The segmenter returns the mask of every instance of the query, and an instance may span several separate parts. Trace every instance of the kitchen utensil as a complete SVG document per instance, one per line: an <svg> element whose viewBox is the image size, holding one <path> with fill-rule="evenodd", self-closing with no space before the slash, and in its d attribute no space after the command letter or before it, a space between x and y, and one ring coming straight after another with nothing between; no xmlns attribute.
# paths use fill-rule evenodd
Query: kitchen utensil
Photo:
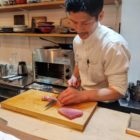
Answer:
<svg viewBox="0 0 140 140"><path fill-rule="evenodd" d="M47 21L47 17L45 16L40 16L36 17L32 17L32 28L38 28L38 23L41 22L46 22Z"/></svg>
<svg viewBox="0 0 140 140"><path fill-rule="evenodd" d="M9 5L15 5L15 0L9 0Z"/></svg>
<svg viewBox="0 0 140 140"><path fill-rule="evenodd" d="M12 33L13 31L13 27L12 27L5 26L1 28L2 32L8 33Z"/></svg>
<svg viewBox="0 0 140 140"><path fill-rule="evenodd" d="M23 14L19 14L21 15L14 15L14 25L25 25L25 15Z"/></svg>
<svg viewBox="0 0 140 140"><path fill-rule="evenodd" d="M16 2L16 4L26 4L27 2L27 0L15 0Z"/></svg>
<svg viewBox="0 0 140 140"><path fill-rule="evenodd" d="M48 22L40 22L39 21L38 26L50 26L54 24L54 22L50 22L52 21Z"/></svg>
<svg viewBox="0 0 140 140"><path fill-rule="evenodd" d="M20 76L17 76L13 77L7 79L10 81L14 81L15 80L22 79L24 77Z"/></svg>
<svg viewBox="0 0 140 140"><path fill-rule="evenodd" d="M0 1L2 6L6 6L10 5L9 2L9 0L2 0Z"/></svg>
<svg viewBox="0 0 140 140"><path fill-rule="evenodd" d="M7 64L0 64L0 77L7 76L8 73Z"/></svg>
<svg viewBox="0 0 140 140"><path fill-rule="evenodd" d="M40 26L38 27L41 32L44 33L51 33L55 27L56 26L50 25L48 26Z"/></svg>
<svg viewBox="0 0 140 140"><path fill-rule="evenodd" d="M56 94L51 93L49 92L45 92L37 90L31 90L33 89L26 91L14 97L8 99L2 102L1 103L1 107L9 110L14 111L37 118L41 120L47 121L51 123L51 122L57 124L63 125L71 128L76 129L82 132L93 114L94 111L97 105L97 102L90 102L73 105L72 105L68 107L73 108L81 110L83 113L84 114L80 117L72 120L70 120L58 113L58 110L59 106L55 105L50 108L52 109L49 109L46 111L43 110L45 105L46 105L46 101L41 101L42 97L47 95L48 96L56 97Z"/></svg>
<svg viewBox="0 0 140 140"><path fill-rule="evenodd" d="M50 102L45 105L45 110L46 110L50 108L55 104L56 104L57 100L54 99L53 98Z"/></svg>
<svg viewBox="0 0 140 140"><path fill-rule="evenodd" d="M61 18L60 21L60 26L62 27L73 28L73 26L74 26L72 21L67 17L63 17L65 18Z"/></svg>
<svg viewBox="0 0 140 140"><path fill-rule="evenodd" d="M26 67L26 62L22 61L20 61L18 65L18 75L21 76L27 76L28 74L27 65Z"/></svg>
<svg viewBox="0 0 140 140"><path fill-rule="evenodd" d="M6 79L11 78L17 76L13 74L14 75L10 75L4 76L1 78Z"/></svg>
<svg viewBox="0 0 140 140"><path fill-rule="evenodd" d="M25 25L14 25L13 30L15 32L26 32L27 28L27 26Z"/></svg>
<svg viewBox="0 0 140 140"><path fill-rule="evenodd" d="M41 0L28 0L27 3L36 3L43 2Z"/></svg>
<svg viewBox="0 0 140 140"><path fill-rule="evenodd" d="M140 101L140 82L138 79L136 84L130 82L129 85L128 90L130 94L130 98L133 100L138 101Z"/></svg>

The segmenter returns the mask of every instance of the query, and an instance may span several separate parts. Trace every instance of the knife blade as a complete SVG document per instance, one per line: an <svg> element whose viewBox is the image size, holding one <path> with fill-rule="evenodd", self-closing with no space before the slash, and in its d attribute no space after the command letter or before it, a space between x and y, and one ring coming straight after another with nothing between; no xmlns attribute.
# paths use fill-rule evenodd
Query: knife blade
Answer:
<svg viewBox="0 0 140 140"><path fill-rule="evenodd" d="M45 110L46 110L50 108L55 104L56 104L57 100L54 99L53 98L50 102L45 105Z"/></svg>

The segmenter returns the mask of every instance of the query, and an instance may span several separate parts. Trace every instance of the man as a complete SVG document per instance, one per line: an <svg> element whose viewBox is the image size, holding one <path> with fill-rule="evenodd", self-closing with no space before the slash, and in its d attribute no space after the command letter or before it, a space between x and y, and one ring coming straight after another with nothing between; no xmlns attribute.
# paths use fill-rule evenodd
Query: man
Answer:
<svg viewBox="0 0 140 140"><path fill-rule="evenodd" d="M58 99L63 105L75 104L83 102L94 101L113 101L118 99L125 95L127 87L127 81L128 71L130 56L129 52L127 48L127 42L123 38L123 37L114 31L100 24L100 20L104 17L103 6L103 0L66 0L65 2L66 10L69 14L69 19L73 22L74 28L78 35L74 39L73 43L75 58L75 66L73 74L71 78L68 82L69 87L61 93ZM75 89L81 84L82 90Z"/></svg>

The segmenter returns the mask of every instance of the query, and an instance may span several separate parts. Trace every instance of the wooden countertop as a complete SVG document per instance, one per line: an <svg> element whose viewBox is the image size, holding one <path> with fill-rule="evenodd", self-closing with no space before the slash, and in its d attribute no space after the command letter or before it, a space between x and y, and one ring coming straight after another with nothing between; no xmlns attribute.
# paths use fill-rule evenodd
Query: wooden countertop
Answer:
<svg viewBox="0 0 140 140"><path fill-rule="evenodd" d="M3 118L8 121L8 126L15 128L24 132L29 133L36 136L50 140L71 140L77 138L75 139L82 140L139 140L139 137L133 136L125 133L129 118L129 114L124 113L99 107L97 107L90 121L84 131L85 132L81 132L67 128L62 127L57 125L45 122L31 117L20 114L6 110L1 108L0 111L0 117Z"/></svg>

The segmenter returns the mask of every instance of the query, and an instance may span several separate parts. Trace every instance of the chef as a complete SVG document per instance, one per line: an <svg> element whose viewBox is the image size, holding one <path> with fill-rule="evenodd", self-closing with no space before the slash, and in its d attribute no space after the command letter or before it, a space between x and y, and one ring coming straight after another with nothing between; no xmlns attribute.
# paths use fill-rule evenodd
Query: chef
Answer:
<svg viewBox="0 0 140 140"><path fill-rule="evenodd" d="M68 81L68 88L61 93L58 99L63 105L75 104L83 102L96 101L113 101L118 99L124 96L126 92L128 83L128 71L130 59L130 54L127 47L128 45L124 38L119 34L113 30L101 24L100 22L103 18L104 14L103 8L104 2L103 0L66 0L65 3L66 10L69 14L69 18L73 24L75 30L77 34L73 41L73 46L75 57L75 65L72 77ZM79 85L82 88L79 91Z"/></svg>

